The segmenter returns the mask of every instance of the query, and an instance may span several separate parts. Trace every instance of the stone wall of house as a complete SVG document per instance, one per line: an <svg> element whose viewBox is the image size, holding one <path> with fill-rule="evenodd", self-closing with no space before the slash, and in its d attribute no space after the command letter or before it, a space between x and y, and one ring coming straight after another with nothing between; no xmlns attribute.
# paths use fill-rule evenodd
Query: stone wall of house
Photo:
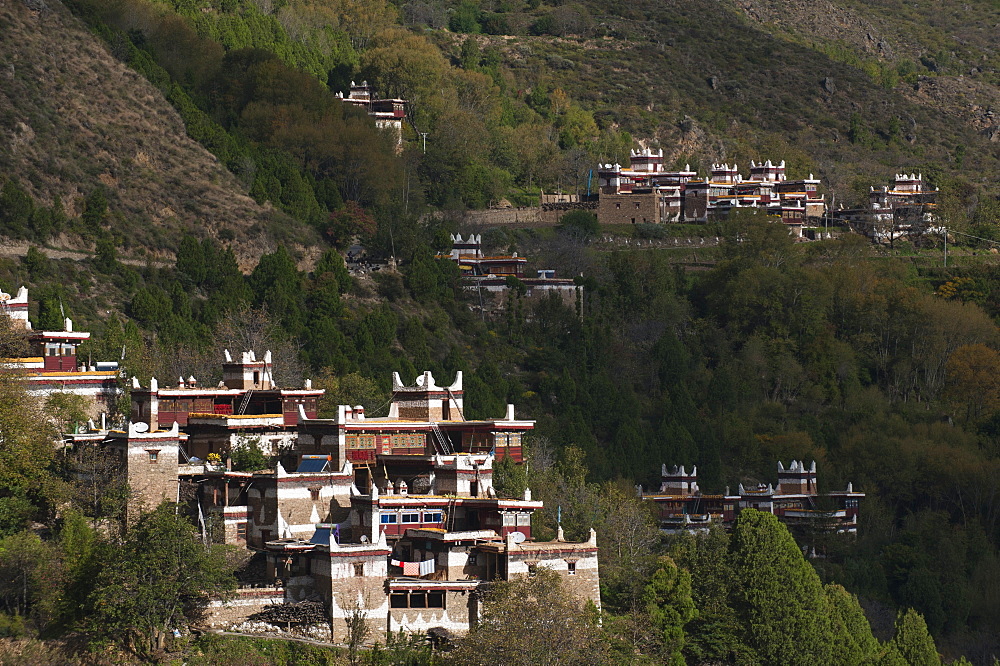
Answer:
<svg viewBox="0 0 1000 666"><path fill-rule="evenodd" d="M342 508L350 506L350 491L353 475L337 473L303 475L283 473L279 470L277 474L271 477L255 475L253 483L247 494L248 510L248 542L259 547L266 541L281 538L288 535L308 539L314 533L316 523L328 521L331 517L339 516Z"/></svg>
<svg viewBox="0 0 1000 666"><path fill-rule="evenodd" d="M383 587L388 574L387 550L359 550L356 546L345 549L331 549L328 557L326 553L316 553L313 559L317 590L330 605L334 640L341 641L347 638L347 620L354 612L361 612L365 617L371 637L380 637L385 630L390 603Z"/></svg>
<svg viewBox="0 0 1000 666"><path fill-rule="evenodd" d="M525 297L528 299L545 299L554 294L561 300L566 307L571 308L576 308L582 296L583 287L576 285L530 285L529 283Z"/></svg>
<svg viewBox="0 0 1000 666"><path fill-rule="evenodd" d="M268 606L285 603L285 589L279 585L274 587L258 587L238 589L231 598L226 600L214 599L209 602L205 616L205 624L211 628L220 628L224 629L244 621L250 616L263 610Z"/></svg>
<svg viewBox="0 0 1000 666"><path fill-rule="evenodd" d="M549 226L542 216L542 209L537 207L520 207L512 208L466 211L464 218L464 223L476 227L506 226L521 227L534 227Z"/></svg>
<svg viewBox="0 0 1000 666"><path fill-rule="evenodd" d="M453 633L462 634L468 632L472 625L478 618L479 609L477 595L472 590L449 590L445 593L445 608L408 608L389 608L386 629L390 632L404 631L409 632L424 632L432 628L441 627Z"/></svg>
<svg viewBox="0 0 1000 666"><path fill-rule="evenodd" d="M656 195L652 193L644 194L601 194L597 210L598 221L602 224L639 224L643 223L654 224L659 223L659 208Z"/></svg>
<svg viewBox="0 0 1000 666"><path fill-rule="evenodd" d="M137 519L140 514L153 509L164 501L176 501L179 493L178 471L179 465L179 435L176 425L171 431L146 433L136 431L133 424L128 424L128 431L110 442L109 447L118 451L124 465L128 483L133 495L128 508L128 520Z"/></svg>
<svg viewBox="0 0 1000 666"><path fill-rule="evenodd" d="M687 190L684 194L684 222L703 222L707 220L708 202L708 192L704 189L699 189L695 190Z"/></svg>
<svg viewBox="0 0 1000 666"><path fill-rule="evenodd" d="M507 579L520 575L530 575L532 570L544 567L561 575L563 584L578 596L591 601L600 609L600 594L598 553L595 536L592 531L591 540L583 543L555 542L513 544L508 538L507 549Z"/></svg>

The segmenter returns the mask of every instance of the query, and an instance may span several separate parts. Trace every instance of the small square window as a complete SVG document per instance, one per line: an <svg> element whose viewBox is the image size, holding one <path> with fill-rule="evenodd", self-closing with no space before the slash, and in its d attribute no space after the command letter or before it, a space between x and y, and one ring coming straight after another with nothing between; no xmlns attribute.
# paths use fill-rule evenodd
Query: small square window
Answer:
<svg viewBox="0 0 1000 666"><path fill-rule="evenodd" d="M310 488L311 500L316 501L320 500L320 488Z"/></svg>
<svg viewBox="0 0 1000 666"><path fill-rule="evenodd" d="M534 576L537 574L537 570L538 566L537 562L527 562L528 574L530 576Z"/></svg>
<svg viewBox="0 0 1000 666"><path fill-rule="evenodd" d="M477 554L475 553L470 553L468 556L468 564L471 565L476 565L477 563Z"/></svg>
<svg viewBox="0 0 1000 666"><path fill-rule="evenodd" d="M159 450L147 450L149 461L151 463L158 463L158 456Z"/></svg>
<svg viewBox="0 0 1000 666"><path fill-rule="evenodd" d="M357 562L353 564L354 576L360 577L364 576L364 562Z"/></svg>
<svg viewBox="0 0 1000 666"><path fill-rule="evenodd" d="M393 514L381 514L381 524L397 524L397 515Z"/></svg>
<svg viewBox="0 0 1000 666"><path fill-rule="evenodd" d="M619 203L614 204L616 205L616 209L620 209L621 208L621 204Z"/></svg>
<svg viewBox="0 0 1000 666"><path fill-rule="evenodd" d="M402 523L420 523L420 513L408 513L402 515Z"/></svg>
<svg viewBox="0 0 1000 666"><path fill-rule="evenodd" d="M571 561L567 563L568 576L569 575L575 575L576 573L576 562Z"/></svg>

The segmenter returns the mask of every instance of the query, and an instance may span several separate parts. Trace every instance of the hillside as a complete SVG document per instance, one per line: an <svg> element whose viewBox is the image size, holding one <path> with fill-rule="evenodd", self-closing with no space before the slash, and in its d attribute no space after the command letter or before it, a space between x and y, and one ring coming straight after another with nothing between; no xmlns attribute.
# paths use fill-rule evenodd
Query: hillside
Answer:
<svg viewBox="0 0 1000 666"><path fill-rule="evenodd" d="M267 204L259 206L247 193L247 189L206 150L187 136L179 115L156 88L120 62L58 0L34 3L8 2L0 4L0 59L5 65L0 81L0 173L14 176L39 204L49 205L58 195L69 219L82 215L84 198L99 186L104 186L112 215L111 226L124 250L170 257L183 231L235 240L234 249L244 262L274 247L278 237L288 240L291 222ZM79 250L80 233L54 238L50 244Z"/></svg>
<svg viewBox="0 0 1000 666"><path fill-rule="evenodd" d="M507 26L528 25L519 35L475 35L482 49L497 48L521 88L561 89L591 112L600 126L628 131L639 144L662 147L671 162L705 169L711 162L785 159L798 178L813 171L841 201L852 202L900 168L924 171L941 186L949 186L955 177L996 194L991 175L1000 163L1000 118L993 113L1000 103L997 73L996 31L978 30L961 22L995 21L996 10L981 2L984 16L958 14L939 27L924 22L920 13L900 23L888 9L848 2L827 2L820 5L795 2L635 2L626 9L588 3L507 14ZM434 36L443 47L457 54L464 37L439 31ZM931 15L931 7L923 3L920 10Z"/></svg>
<svg viewBox="0 0 1000 666"><path fill-rule="evenodd" d="M96 359L121 359L127 375L213 379L223 348L268 347L284 365L279 382L313 376L336 403L385 406L391 372L410 378L427 369L444 381L463 370L471 419L496 416L510 403L536 422L533 491L547 502L535 527L554 533L558 516L581 535L595 523L608 553L621 533L618 508L595 517L597 498L630 496L635 484L656 485L661 464L698 465L700 486L716 494L732 483L771 483L776 460L817 459L824 489L854 485L867 493L857 541L830 539L812 564L826 582L842 583L891 625L896 609L917 608L946 653L990 664L1000 633L1000 503L995 492L1000 472L1000 289L995 256L976 246L952 247L946 268L939 252L907 246L885 251L851 235L826 243L793 243L782 228L746 212L711 230L719 244L625 244L661 229L604 229L622 242L597 243L582 229L485 230L487 254L518 253L583 285L582 310L527 296L512 279L510 299L490 318L479 295L465 290L456 263L432 259L461 228L461 212L500 200L531 204L541 189L583 190L595 162L625 161L631 147L662 147L674 164L786 159L792 178L815 173L838 203L857 201L900 169L920 171L941 191L948 225L977 224L976 235L999 239L996 30L996 4L973 1L938 13L930 2L868 4L847 0L820 3L688 0L572 4L350 0L313 2L66 0L67 7L9 0L0 7L2 72L2 203L19 201L15 180L40 204L65 203L62 235L47 236L27 213L23 240L98 248L95 261L47 261L36 253L0 262L0 285L28 284L38 328L58 326L65 315L95 334L86 351ZM410 99L402 150L363 113L334 97L352 80L372 82L378 94ZM604 559L610 612L627 616L640 606L642 575L622 560ZM394 255L401 271L345 265L343 256L357 237L373 260Z"/></svg>

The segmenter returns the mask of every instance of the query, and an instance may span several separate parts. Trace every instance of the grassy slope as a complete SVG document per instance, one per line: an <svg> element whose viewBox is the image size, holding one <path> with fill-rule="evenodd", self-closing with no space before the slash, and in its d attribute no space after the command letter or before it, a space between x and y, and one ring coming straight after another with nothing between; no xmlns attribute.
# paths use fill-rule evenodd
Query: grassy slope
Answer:
<svg viewBox="0 0 1000 666"><path fill-rule="evenodd" d="M82 211L82 198L100 183L107 188L112 211L119 215L113 226L125 236L125 247L136 246L156 255L169 256L184 229L216 236L223 228L234 231L237 255L248 261L262 250L273 247L288 219L266 206L260 206L246 194L246 188L209 153L186 135L180 117L151 84L115 59L57 0L48 0L47 10L37 14L18 1L0 4L0 62L5 63L0 82L0 174L14 174L38 201L48 203L58 194L72 217Z"/></svg>

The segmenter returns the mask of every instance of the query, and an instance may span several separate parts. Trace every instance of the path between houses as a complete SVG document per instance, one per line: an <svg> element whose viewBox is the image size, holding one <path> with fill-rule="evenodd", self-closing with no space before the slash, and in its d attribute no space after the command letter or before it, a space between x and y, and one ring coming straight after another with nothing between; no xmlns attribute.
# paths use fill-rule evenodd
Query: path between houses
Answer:
<svg viewBox="0 0 1000 666"><path fill-rule="evenodd" d="M260 639L293 641L328 648L343 648L343 646L326 641L290 636L286 636L271 634L258 634L237 632L218 630L209 630L204 633L227 636L239 636Z"/></svg>

